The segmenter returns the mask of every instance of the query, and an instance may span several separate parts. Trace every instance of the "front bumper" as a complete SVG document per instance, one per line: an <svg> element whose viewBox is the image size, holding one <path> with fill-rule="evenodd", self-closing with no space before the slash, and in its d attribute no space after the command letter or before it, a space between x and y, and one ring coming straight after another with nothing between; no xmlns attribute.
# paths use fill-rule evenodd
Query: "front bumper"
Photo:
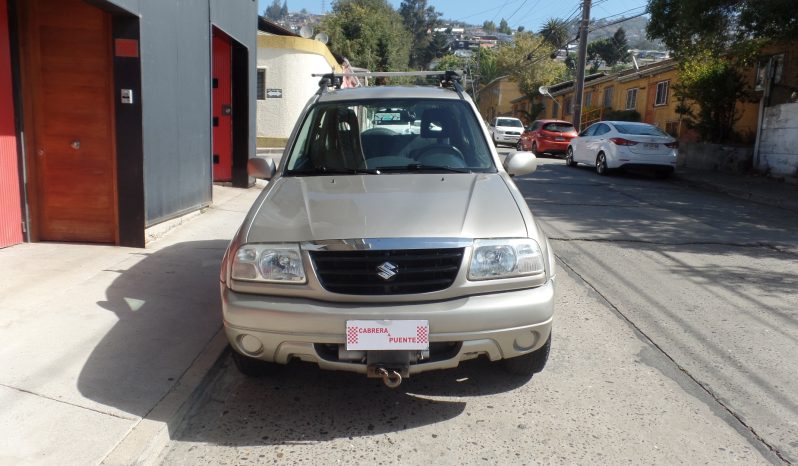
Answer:
<svg viewBox="0 0 798 466"><path fill-rule="evenodd" d="M221 284L225 330L232 347L240 353L266 361L284 364L295 358L318 364L323 369L351 371L365 374L368 370L365 363L331 359L317 350L319 344L345 345L346 320L429 320L431 346L437 343L455 343L456 353L443 359L435 357L412 364L409 369L410 375L433 370L456 367L461 361L485 355L491 360L514 357L534 351L544 345L550 334L553 314L554 282L550 279L546 284L530 289L464 297L445 301L414 303L348 303L326 302L304 299L237 293Z"/></svg>
<svg viewBox="0 0 798 466"><path fill-rule="evenodd" d="M521 135L514 135L502 134L494 133L494 141L501 143L509 143L516 144L521 139Z"/></svg>

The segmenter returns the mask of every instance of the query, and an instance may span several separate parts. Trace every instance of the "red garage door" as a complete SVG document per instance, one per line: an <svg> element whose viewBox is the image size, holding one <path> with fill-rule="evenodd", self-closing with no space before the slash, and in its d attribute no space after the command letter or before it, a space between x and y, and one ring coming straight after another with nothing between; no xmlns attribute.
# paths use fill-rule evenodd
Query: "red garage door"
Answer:
<svg viewBox="0 0 798 466"><path fill-rule="evenodd" d="M18 159L14 120L14 110L13 105L7 6L6 0L0 0L0 248L23 242Z"/></svg>

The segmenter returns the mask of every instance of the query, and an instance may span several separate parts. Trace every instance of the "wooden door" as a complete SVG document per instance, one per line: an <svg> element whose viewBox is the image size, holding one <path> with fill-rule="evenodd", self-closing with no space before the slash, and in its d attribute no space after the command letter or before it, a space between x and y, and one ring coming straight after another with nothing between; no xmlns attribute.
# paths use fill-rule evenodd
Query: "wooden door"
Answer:
<svg viewBox="0 0 798 466"><path fill-rule="evenodd" d="M212 85L213 159L213 181L232 181L233 148L232 143L233 126L232 119L232 47L230 39L215 29L213 33L212 56Z"/></svg>
<svg viewBox="0 0 798 466"><path fill-rule="evenodd" d="M24 33L22 46L26 127L31 129L28 144L29 159L35 174L35 195L34 214L37 221L36 229L39 240L117 243L117 215L111 36L111 20L109 14L80 0L25 0L21 20Z"/></svg>

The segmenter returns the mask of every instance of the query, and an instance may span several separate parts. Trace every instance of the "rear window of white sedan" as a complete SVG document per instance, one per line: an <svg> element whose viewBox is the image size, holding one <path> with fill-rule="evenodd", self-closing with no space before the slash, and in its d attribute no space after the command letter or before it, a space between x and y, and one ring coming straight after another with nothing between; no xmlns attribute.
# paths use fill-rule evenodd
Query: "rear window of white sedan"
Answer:
<svg viewBox="0 0 798 466"><path fill-rule="evenodd" d="M669 137L669 135L663 131L656 127L651 125L634 125L614 124L615 127L619 133L630 135L662 136Z"/></svg>

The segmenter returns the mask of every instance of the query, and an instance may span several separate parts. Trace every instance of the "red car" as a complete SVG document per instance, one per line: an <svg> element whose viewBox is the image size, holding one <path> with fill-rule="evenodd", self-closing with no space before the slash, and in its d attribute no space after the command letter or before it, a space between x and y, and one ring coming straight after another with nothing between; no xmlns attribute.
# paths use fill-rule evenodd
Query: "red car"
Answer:
<svg viewBox="0 0 798 466"><path fill-rule="evenodd" d="M542 155L543 153L556 154L564 154L569 146L569 142L578 135L572 123L561 120L545 119L547 120L536 120L525 130L516 146L518 150L525 151L530 151L537 155Z"/></svg>

